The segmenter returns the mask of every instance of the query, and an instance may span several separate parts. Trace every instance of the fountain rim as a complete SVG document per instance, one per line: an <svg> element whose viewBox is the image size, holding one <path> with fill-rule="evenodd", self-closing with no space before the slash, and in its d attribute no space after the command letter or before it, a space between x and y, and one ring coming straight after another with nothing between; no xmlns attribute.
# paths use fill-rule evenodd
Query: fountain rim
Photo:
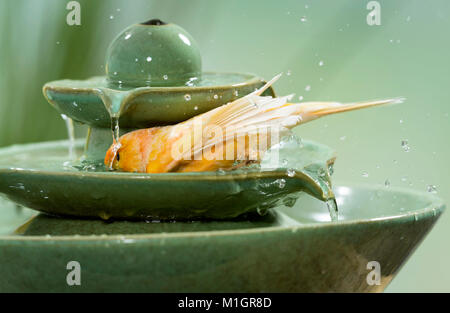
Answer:
<svg viewBox="0 0 450 313"><path fill-rule="evenodd" d="M349 227L357 225L382 224L399 223L416 220L419 215L419 220L431 218L442 214L446 207L443 200L439 197L426 192L414 190L402 187L390 187L388 192L395 192L422 198L426 198L430 202L423 208L410 211L400 214L377 218L359 219L321 223L309 223L292 226L287 226L264 227L253 229L244 229L222 230L191 232L168 233L148 234L131 234L109 235L105 236L97 235L82 235L78 236L68 235L47 237L43 236L34 236L8 235L0 236L0 244L5 243L38 242L44 244L52 244L55 242L100 242L114 242L121 245L123 240L130 240L142 242L148 242L152 240L169 239L177 239L215 237L223 237L253 235L260 235L265 233L284 232L295 232L303 230L307 230L324 229L332 227ZM355 183L348 183L336 186L338 188L354 188L368 190L378 190L386 187L379 184ZM25 222L28 223L32 218Z"/></svg>
<svg viewBox="0 0 450 313"><path fill-rule="evenodd" d="M124 91L133 90L156 92L165 92L163 93L172 92L189 91L193 90L198 91L203 91L227 89L252 85L261 82L265 82L262 78L255 74L251 73L225 72L222 72L206 71L201 74L239 75L244 76L248 76L248 79L240 83L232 84L225 84L205 86L160 86L154 87L148 86L144 86L128 89L121 89L107 84L107 75L93 76L86 79L77 80L73 79L63 79L51 81L44 84L42 88L44 96L48 102L51 102L46 93L47 90L66 93L82 93L91 92L99 88L104 88L116 91ZM96 79L102 79L105 84L104 86L75 87L63 86L57 84L64 82L87 82Z"/></svg>

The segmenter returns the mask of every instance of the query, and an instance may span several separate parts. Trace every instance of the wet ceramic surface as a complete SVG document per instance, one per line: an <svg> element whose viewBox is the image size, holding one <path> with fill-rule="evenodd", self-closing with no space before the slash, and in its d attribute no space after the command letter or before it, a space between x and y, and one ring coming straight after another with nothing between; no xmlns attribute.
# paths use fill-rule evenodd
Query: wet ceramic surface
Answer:
<svg viewBox="0 0 450 313"><path fill-rule="evenodd" d="M173 124L186 120L194 116L208 111L252 92L264 84L263 80L251 74L219 73L204 73L201 80L196 82L194 86L168 87L144 87L129 89L115 89L108 85L106 77L95 77L85 80L63 80L50 82L44 85L43 92L49 102L60 112L79 122L98 127L110 128L111 124L110 113L102 98L105 93L111 97L118 95L118 102L117 106L121 106L120 123L121 127L143 128L156 125ZM265 95L274 95L273 90L269 89Z"/></svg>
<svg viewBox="0 0 450 313"><path fill-rule="evenodd" d="M80 170L81 163L77 161L68 161L67 141L22 145L0 149L0 192L12 200L31 208L52 214L101 218L140 219L181 219L204 218L221 219L235 217L247 212L264 211L282 201L294 202L299 192L307 192L324 201L332 197L328 175L321 177L317 176L319 166L326 173L335 158L333 150L318 143L304 141L301 147L287 144L280 152L280 163L283 159L290 168L274 168L269 160L262 160L261 169L242 169L229 172L222 171L214 172L174 173L152 174L109 171L102 167L97 171ZM78 154L82 149L82 143L78 142Z"/></svg>
<svg viewBox="0 0 450 313"><path fill-rule="evenodd" d="M174 86L185 85L201 78L202 72L200 51L195 41L189 33L179 26L171 23L167 24L158 20L152 20L147 23L131 25L121 32L111 43L106 54L106 73L109 83L118 86L131 86L135 87L148 86Z"/></svg>
<svg viewBox="0 0 450 313"><path fill-rule="evenodd" d="M381 292L395 276L401 266L429 231L444 209L441 200L429 194L375 186L339 186L334 189L340 207L341 221L330 222L326 207L322 202L305 195L292 207L278 207L264 216L251 215L247 218L224 221L202 221L169 223L119 222L108 223L92 220L63 219L42 215L29 220L32 211L18 207L3 199L0 204L0 250L0 291L55 291L72 292L95 291L207 292ZM67 286L67 263L74 259L81 265L81 286ZM368 285L366 279L369 272L367 265L370 260L379 262L381 269L380 285ZM18 228L16 232L12 232L13 226Z"/></svg>

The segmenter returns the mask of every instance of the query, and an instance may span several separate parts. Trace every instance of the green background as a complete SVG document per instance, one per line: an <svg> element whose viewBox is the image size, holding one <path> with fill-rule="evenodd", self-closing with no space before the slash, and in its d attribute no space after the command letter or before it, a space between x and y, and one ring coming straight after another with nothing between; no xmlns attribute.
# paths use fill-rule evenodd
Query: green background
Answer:
<svg viewBox="0 0 450 313"><path fill-rule="evenodd" d="M295 93L307 100L327 100L350 101L402 96L408 98L404 104L370 109L325 118L297 128L296 133L303 138L314 139L335 148L338 154L335 172L335 182L356 182L382 184L388 179L391 185L426 190L428 185L435 185L440 196L446 200L450 198L449 134L450 62L448 56L450 19L445 18L450 11L450 2L446 0L413 0L381 1L381 26L367 26L367 0L305 1L153 1L97 0L81 1L81 26L67 26L66 21L66 0L0 0L0 146L21 143L66 138L64 122L42 97L41 87L47 81L65 78L81 79L104 73L104 55L108 44L118 32L130 24L156 18L181 25L194 36L202 51L204 70L254 72L268 79L280 72L286 73L275 87L279 95ZM448 242L450 215L445 214L386 291L450 291L450 251ZM408 140L410 151L406 153L401 145L401 140ZM78 136L84 136L85 128L77 127Z"/></svg>

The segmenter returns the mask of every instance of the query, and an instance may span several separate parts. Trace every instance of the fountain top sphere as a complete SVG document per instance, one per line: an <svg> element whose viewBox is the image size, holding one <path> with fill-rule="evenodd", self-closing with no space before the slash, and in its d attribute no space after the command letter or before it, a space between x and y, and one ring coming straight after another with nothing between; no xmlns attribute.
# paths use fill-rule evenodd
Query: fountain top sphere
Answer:
<svg viewBox="0 0 450 313"><path fill-rule="evenodd" d="M164 87L183 86L190 82L200 79L202 69L200 52L197 45L192 36L179 26L171 23L165 23L158 19L153 19L146 22L129 26L114 39L107 50L106 61L106 75L109 83L120 87L141 87L145 86L158 87Z"/></svg>

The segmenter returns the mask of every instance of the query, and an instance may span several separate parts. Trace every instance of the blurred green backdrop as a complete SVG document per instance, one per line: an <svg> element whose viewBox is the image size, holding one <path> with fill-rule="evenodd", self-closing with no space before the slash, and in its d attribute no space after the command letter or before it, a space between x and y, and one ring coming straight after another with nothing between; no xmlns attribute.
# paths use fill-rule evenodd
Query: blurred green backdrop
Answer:
<svg viewBox="0 0 450 313"><path fill-rule="evenodd" d="M368 26L366 22L368 0L310 1L205 1L93 0L81 1L81 26L67 26L66 21L66 0L0 0L0 146L28 142L66 138L64 122L43 98L41 88L46 81L67 78L81 79L104 73L104 55L108 44L117 33L128 25L155 17L181 25L193 35L202 50L204 70L255 72L267 79L282 71L286 74L275 86L278 94L294 93L306 100L328 100L351 101L404 95L408 100L402 105L364 110L325 118L296 129L301 137L317 140L335 148L338 154L335 172L335 182L357 182L384 184L387 179L391 185L426 190L428 185L435 185L439 195L448 201L450 197L450 157L449 78L450 60L448 56L450 19L446 18L450 3L446 0L425 1L421 0L381 1L381 26ZM450 291L450 249L446 241L450 234L450 216L446 213L386 291ZM407 153L400 144L406 139L411 150ZM85 129L78 127L78 136L84 136Z"/></svg>

